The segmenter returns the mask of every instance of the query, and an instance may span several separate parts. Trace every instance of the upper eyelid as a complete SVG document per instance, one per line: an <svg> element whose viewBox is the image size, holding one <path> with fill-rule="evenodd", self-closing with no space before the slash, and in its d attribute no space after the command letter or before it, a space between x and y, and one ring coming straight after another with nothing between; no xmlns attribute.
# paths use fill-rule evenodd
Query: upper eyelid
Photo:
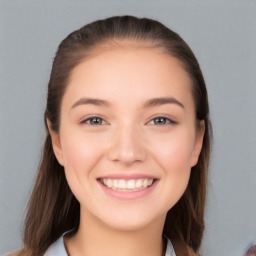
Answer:
<svg viewBox="0 0 256 256"><path fill-rule="evenodd" d="M153 121L154 119L161 118L167 119L167 120L171 122L169 123L176 124L177 124L177 122L174 118L168 117L165 115L159 115L152 117L145 123L147 124ZM84 123L88 120L92 118L97 118L101 119L106 123L108 124L109 123L105 118L98 114L94 114L96 115L91 115L86 117L80 118L82 119L78 122L80 123Z"/></svg>
<svg viewBox="0 0 256 256"><path fill-rule="evenodd" d="M102 120L106 123L108 123L104 118L99 115L91 115L86 117L80 118L82 119L78 122L81 124L82 124L89 120L94 118L98 118Z"/></svg>
<svg viewBox="0 0 256 256"><path fill-rule="evenodd" d="M150 117L150 119L145 123L148 123L153 120L159 118L163 118L168 120L173 123L178 123L175 117L170 116L165 114L158 114L156 115L152 116L154 117Z"/></svg>
<svg viewBox="0 0 256 256"><path fill-rule="evenodd" d="M173 119L169 117L163 116L157 116L152 118L146 123L149 123L153 121L154 119L161 118L165 119L171 123L169 124L178 124L176 123L178 122Z"/></svg>

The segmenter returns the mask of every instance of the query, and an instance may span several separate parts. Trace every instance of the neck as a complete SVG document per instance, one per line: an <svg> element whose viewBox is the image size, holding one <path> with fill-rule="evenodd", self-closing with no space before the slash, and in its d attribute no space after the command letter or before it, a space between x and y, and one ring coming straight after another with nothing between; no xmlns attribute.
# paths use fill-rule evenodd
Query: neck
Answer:
<svg viewBox="0 0 256 256"><path fill-rule="evenodd" d="M164 255L166 247L165 241L163 241L162 234L165 219L165 215L164 217L140 229L124 230L115 229L106 225L100 221L89 215L81 212L80 223L77 233L71 237L65 237L64 239L69 255L82 255L95 256L99 255L110 256L125 256L136 255L159 256Z"/></svg>

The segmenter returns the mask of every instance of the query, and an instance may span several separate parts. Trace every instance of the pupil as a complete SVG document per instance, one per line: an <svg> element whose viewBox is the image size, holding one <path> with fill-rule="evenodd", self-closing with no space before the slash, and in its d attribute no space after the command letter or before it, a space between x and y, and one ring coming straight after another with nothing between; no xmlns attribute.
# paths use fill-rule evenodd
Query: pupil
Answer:
<svg viewBox="0 0 256 256"><path fill-rule="evenodd" d="M165 119L163 118L157 118L155 121L156 124L165 124Z"/></svg>
<svg viewBox="0 0 256 256"><path fill-rule="evenodd" d="M100 118L93 118L92 121L94 124L101 124L101 122Z"/></svg>

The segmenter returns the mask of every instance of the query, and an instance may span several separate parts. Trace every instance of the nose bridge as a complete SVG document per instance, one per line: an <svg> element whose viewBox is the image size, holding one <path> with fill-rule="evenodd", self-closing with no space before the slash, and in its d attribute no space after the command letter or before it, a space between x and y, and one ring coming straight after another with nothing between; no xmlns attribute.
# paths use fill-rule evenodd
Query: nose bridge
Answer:
<svg viewBox="0 0 256 256"><path fill-rule="evenodd" d="M121 125L117 126L111 139L110 146L108 154L108 158L113 161L117 161L125 165L130 165L135 162L140 162L146 160L146 150L143 144L142 133L139 128L139 127L135 125L130 122L125 122Z"/></svg>

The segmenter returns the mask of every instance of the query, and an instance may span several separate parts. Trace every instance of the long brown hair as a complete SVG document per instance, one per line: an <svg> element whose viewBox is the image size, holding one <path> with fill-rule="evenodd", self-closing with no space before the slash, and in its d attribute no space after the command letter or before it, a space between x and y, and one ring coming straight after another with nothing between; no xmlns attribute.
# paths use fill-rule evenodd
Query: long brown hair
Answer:
<svg viewBox="0 0 256 256"><path fill-rule="evenodd" d="M169 29L159 22L145 18L140 19L130 16L122 16L120 17L113 17L91 23L72 33L63 40L59 46L53 64L48 89L47 104L45 114L45 122L47 133L42 158L34 188L28 206L24 234L24 240L25 250L32 255L41 256L53 242L67 230L78 228L80 215L80 206L69 187L66 180L63 167L58 163L54 154L48 129L46 124L46 120L50 121L55 132L59 131L61 102L69 81L70 74L74 67L91 54L98 46L115 42L121 42L123 39L153 48L159 48L168 54L178 59L189 76L191 81L192 92L196 108L196 119L205 121L205 131L202 149L197 165L192 168L190 180L187 189L176 205L168 211L163 233L171 240L177 242L197 253L201 243L204 227L204 214L206 195L207 173L210 152L211 130L207 93L203 76L196 58L188 46L179 35Z"/></svg>

